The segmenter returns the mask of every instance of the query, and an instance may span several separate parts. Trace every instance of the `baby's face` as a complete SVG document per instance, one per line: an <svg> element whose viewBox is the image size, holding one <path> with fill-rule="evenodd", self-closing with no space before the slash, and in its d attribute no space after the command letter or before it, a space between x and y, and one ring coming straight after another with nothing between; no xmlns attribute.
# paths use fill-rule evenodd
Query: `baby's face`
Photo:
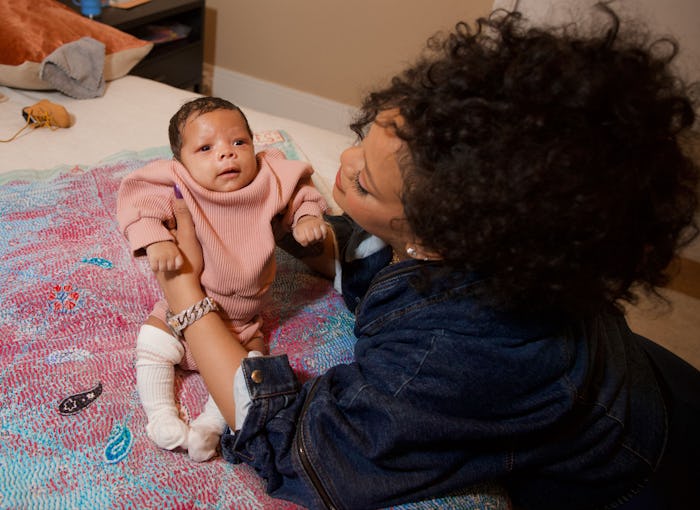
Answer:
<svg viewBox="0 0 700 510"><path fill-rule="evenodd" d="M258 169L252 140L242 116L238 111L223 109L190 117L185 123L182 134L183 140L180 159L196 182L208 190L222 192L235 191L248 185L257 175Z"/></svg>

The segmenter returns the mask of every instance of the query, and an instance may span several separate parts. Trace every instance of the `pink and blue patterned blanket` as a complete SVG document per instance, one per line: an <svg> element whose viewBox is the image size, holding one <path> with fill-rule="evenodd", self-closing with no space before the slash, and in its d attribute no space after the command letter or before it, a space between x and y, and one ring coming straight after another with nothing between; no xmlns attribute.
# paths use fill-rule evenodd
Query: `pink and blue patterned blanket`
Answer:
<svg viewBox="0 0 700 510"><path fill-rule="evenodd" d="M219 458L200 464L190 461L185 453L160 450L144 435L145 419L135 388L134 353L135 335L160 293L145 260L135 260L116 226L116 191L123 176L155 158L171 156L165 147L137 153L125 153L93 166L62 167L50 172L23 172L4 176L0 191L0 273L3 278L0 299L0 509L47 508L162 508L166 509L235 508L284 509L298 506L266 496L263 482L247 465L231 465ZM286 352L300 379L306 379L335 364L352 361L353 320L329 282L310 273L302 264L280 251L271 307L264 316L271 352ZM507 509L507 500L496 490L484 489L480 492L401 506L405 509L451 508L468 509ZM198 416L206 395L199 374L178 372L178 399L184 418ZM293 159L302 154L284 132L262 132L257 139L258 145L275 145Z"/></svg>

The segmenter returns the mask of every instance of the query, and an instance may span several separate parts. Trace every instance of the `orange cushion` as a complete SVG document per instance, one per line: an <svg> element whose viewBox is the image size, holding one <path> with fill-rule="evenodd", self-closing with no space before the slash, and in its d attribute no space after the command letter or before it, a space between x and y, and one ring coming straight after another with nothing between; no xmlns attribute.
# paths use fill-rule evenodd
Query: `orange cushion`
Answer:
<svg viewBox="0 0 700 510"><path fill-rule="evenodd" d="M0 2L0 19L3 23L0 32L0 85L20 88L39 89L52 89L51 85L39 78L39 70L42 60L63 44L75 41L83 37L91 37L105 44L105 57L104 80L111 80L126 75L151 49L153 44L109 26L83 16L55 0L13 0Z"/></svg>

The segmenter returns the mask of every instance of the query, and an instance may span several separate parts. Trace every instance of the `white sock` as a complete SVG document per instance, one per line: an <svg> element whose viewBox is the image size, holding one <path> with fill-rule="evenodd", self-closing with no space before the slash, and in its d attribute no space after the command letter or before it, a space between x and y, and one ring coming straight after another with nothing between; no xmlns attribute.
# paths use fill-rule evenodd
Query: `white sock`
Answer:
<svg viewBox="0 0 700 510"><path fill-rule="evenodd" d="M215 456L220 437L224 430L226 425L225 419L220 412L213 399L210 395L201 414L191 423L188 439L188 453L191 458L198 462L203 462Z"/></svg>
<svg viewBox="0 0 700 510"><path fill-rule="evenodd" d="M179 417L174 394L174 365L180 361L184 354L184 348L178 340L171 335L153 326L143 325L137 339L137 354L136 369L137 387L142 404L148 418L148 424L146 429L148 437L161 448L170 450L181 446L186 447L187 443L188 427Z"/></svg>

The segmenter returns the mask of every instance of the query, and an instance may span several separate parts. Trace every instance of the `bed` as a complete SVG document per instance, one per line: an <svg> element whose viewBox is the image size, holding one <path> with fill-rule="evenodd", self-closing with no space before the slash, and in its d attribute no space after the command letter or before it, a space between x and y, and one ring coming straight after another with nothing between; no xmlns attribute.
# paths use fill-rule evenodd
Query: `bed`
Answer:
<svg viewBox="0 0 700 510"><path fill-rule="evenodd" d="M78 101L55 91L32 91L0 87L6 100L0 103L0 138L5 140L21 130L13 141L0 144L0 271L3 277L0 322L0 508L293 508L297 506L266 496L264 481L246 465L231 465L219 458L196 464L184 452L159 450L145 435L145 418L135 389L134 336L160 292L144 261L133 259L116 226L115 196L121 177L155 158L170 156L166 125L173 112L195 93L130 75L108 82L103 97ZM279 270L270 307L265 313L266 334L272 353L286 352L302 381L334 364L353 361L353 320L329 282L315 275L283 251L278 253ZM256 148L278 147L291 158L308 159L315 168L314 183L333 204L329 192L341 150L354 139L292 120L255 111L242 106L256 135ZM495 487L483 486L437 500L412 503L396 508L417 509L437 508L490 509L510 508L507 498ZM70 128L23 129L22 109L44 99L64 106L74 122ZM206 394L198 373L177 372L179 406L185 420L198 416Z"/></svg>

